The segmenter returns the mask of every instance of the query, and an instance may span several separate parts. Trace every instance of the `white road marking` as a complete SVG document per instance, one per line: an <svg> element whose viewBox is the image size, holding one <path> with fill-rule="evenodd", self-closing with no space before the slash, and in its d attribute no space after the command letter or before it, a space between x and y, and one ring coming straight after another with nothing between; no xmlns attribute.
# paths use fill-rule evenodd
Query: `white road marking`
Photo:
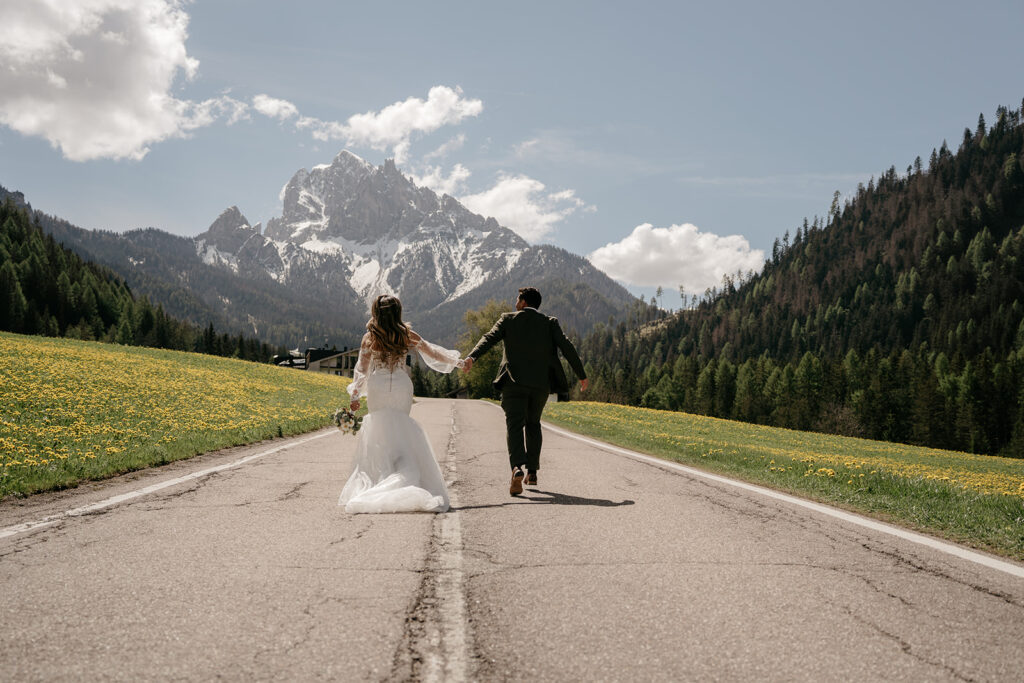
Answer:
<svg viewBox="0 0 1024 683"><path fill-rule="evenodd" d="M1020 578L1024 578L1024 567L953 544L818 503L813 502L759 486L713 474L666 460L643 454L573 433L545 422L543 428L558 434L616 454L622 455L661 467L680 471L693 476L740 488L837 518L856 525L904 539Z"/></svg>
<svg viewBox="0 0 1024 683"><path fill-rule="evenodd" d="M445 468L445 479L449 486L449 495L452 511L437 516L435 523L439 525L439 540L436 561L436 594L439 625L440 656L428 660L424 678L427 682L441 681L468 681L468 616L464 585L461 520L457 498L451 486L457 478L456 463L455 436L458 432L455 422L455 406L453 402L450 435L446 453Z"/></svg>
<svg viewBox="0 0 1024 683"><path fill-rule="evenodd" d="M330 435L333 431L326 431L295 441L291 441L271 449L239 459L230 463L209 468L147 486L136 490L114 496L98 502L45 517L41 519L7 527L0 529L0 540L21 533L54 525L67 518L84 515L174 486L218 472L237 467L262 457Z"/></svg>

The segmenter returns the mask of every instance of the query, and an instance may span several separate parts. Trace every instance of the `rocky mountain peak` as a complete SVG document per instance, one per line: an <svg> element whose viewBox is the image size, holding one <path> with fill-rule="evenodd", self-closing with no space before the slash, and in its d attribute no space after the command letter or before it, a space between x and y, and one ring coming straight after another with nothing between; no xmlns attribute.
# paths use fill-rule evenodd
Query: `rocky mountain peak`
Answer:
<svg viewBox="0 0 1024 683"><path fill-rule="evenodd" d="M512 231L499 225L495 218L485 218L472 212L450 195L439 196L427 187L417 187L397 166L394 159L388 159L378 168L348 150L341 150L331 163L297 171L282 191L283 215L269 220L264 234L267 238L296 246L309 245L318 251L340 249L364 259L368 253L393 253L396 248L410 258L413 252L428 258L422 248L423 240L442 232L450 239L477 244L472 251L478 253L480 244L489 252L508 254L503 268L510 267L519 252L530 246ZM455 280L468 275L469 265L459 265L456 270L465 272Z"/></svg>
<svg viewBox="0 0 1024 683"><path fill-rule="evenodd" d="M376 168L369 162L348 150L343 149L337 154L332 162L331 166L351 169L355 171L362 171L366 174L372 173Z"/></svg>
<svg viewBox="0 0 1024 683"><path fill-rule="evenodd" d="M405 180L405 176L398 169L393 158L385 159L382 169L383 175L390 177L399 177Z"/></svg>
<svg viewBox="0 0 1024 683"><path fill-rule="evenodd" d="M224 266L238 273L266 273L273 281L314 293L324 300L336 297L352 302L367 302L380 293L397 293L409 309L421 316L444 309L457 319L461 309L472 307L489 298L506 297L508 288L555 277L586 281L603 302L602 317L630 299L627 293L582 259L577 263L550 247L532 247L513 231L501 226L495 219L475 214L450 194L439 196L429 188L419 187L389 159L377 167L344 149L329 163L298 170L282 190L282 215L269 220L264 234L252 228L236 206L225 211L197 241L197 252L207 264ZM442 335L450 331L450 321L430 330Z"/></svg>
<svg viewBox="0 0 1024 683"><path fill-rule="evenodd" d="M252 229L247 218L241 212L237 206L231 206L224 210L218 217L209 227L207 232L215 235L232 234L238 230L250 230Z"/></svg>
<svg viewBox="0 0 1024 683"><path fill-rule="evenodd" d="M17 207L31 211L31 207L26 200L24 194L19 191L10 191L0 185L0 201L11 200Z"/></svg>
<svg viewBox="0 0 1024 683"><path fill-rule="evenodd" d="M301 244L314 239L321 241L341 240L367 245L389 240L397 240L415 231L429 215L438 211L440 204L437 195L427 188L416 187L397 167L393 159L387 160L378 168L344 149L328 164L315 166L309 171L302 169L295 174L282 191L282 215L267 222L266 235L273 239Z"/></svg>
<svg viewBox="0 0 1024 683"><path fill-rule="evenodd" d="M207 231L197 236L196 240L204 240L205 244L213 245L219 250L232 253L237 252L249 241L254 237L259 235L259 226L255 227L250 226L248 219L243 215L237 206L231 206L223 211L209 227Z"/></svg>

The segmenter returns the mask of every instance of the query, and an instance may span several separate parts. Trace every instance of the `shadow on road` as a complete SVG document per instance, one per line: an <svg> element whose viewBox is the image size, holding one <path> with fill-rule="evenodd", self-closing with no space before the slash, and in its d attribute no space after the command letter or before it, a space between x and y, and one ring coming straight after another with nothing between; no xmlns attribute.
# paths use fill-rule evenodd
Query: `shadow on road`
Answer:
<svg viewBox="0 0 1024 683"><path fill-rule="evenodd" d="M451 511L501 507L526 503L564 505L586 505L602 507L615 507L636 504L633 500L624 500L620 502L616 502L609 500L580 497L556 492L528 489L523 493L540 494L540 496L521 495L504 503L481 505L474 505L451 507Z"/></svg>

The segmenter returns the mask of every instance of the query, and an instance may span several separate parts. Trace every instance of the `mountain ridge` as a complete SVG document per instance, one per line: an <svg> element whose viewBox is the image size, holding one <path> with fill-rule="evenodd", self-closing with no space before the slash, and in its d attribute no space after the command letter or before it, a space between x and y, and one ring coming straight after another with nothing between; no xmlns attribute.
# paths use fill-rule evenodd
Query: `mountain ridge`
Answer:
<svg viewBox="0 0 1024 683"><path fill-rule="evenodd" d="M401 297L407 318L422 333L443 344L456 344L464 311L481 307L490 298L514 298L518 286L534 285L545 293L545 309L581 335L611 317L621 317L636 301L624 288L581 257L551 245L531 245L491 217L475 215L454 198L415 185L388 159L379 168L344 150L332 162L297 171L281 190L282 214L267 221L266 227L251 224L239 207L229 206L195 237L180 237L152 228L117 233L85 230L37 211L36 216L45 229L76 250L111 268L174 314L204 325L206 317L226 329L243 329L278 344L351 346L359 341L371 298L383 292Z"/></svg>

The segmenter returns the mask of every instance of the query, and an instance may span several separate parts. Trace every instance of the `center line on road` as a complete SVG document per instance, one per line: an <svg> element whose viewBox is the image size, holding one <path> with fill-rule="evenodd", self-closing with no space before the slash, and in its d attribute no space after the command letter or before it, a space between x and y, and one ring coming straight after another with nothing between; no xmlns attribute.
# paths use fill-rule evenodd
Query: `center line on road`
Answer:
<svg viewBox="0 0 1024 683"><path fill-rule="evenodd" d="M709 473L704 471L609 444L605 442L585 437L545 422L544 428L555 433L601 449L665 468L672 469L694 476L750 491L837 518L856 525L904 539L1020 578L1024 578L1024 567L967 549L963 547L847 512L842 510L789 495L763 487Z"/></svg>
<svg viewBox="0 0 1024 683"><path fill-rule="evenodd" d="M427 663L424 679L429 682L440 681L468 681L468 618L464 582L461 522L461 514L458 510L458 501L453 485L457 478L455 438L458 433L455 416L456 408L454 401L452 405L450 432L445 461L445 478L449 486L450 511L436 517L437 530L436 582L435 586L440 634L440 652Z"/></svg>
<svg viewBox="0 0 1024 683"><path fill-rule="evenodd" d="M21 533L54 525L67 518L85 515L103 509L183 483L239 466L265 456L333 434L333 431L325 431L318 434L286 443L260 453L247 456L233 462L205 469L111 497L101 501L48 516L41 519L11 526L0 529L0 539L7 538Z"/></svg>

